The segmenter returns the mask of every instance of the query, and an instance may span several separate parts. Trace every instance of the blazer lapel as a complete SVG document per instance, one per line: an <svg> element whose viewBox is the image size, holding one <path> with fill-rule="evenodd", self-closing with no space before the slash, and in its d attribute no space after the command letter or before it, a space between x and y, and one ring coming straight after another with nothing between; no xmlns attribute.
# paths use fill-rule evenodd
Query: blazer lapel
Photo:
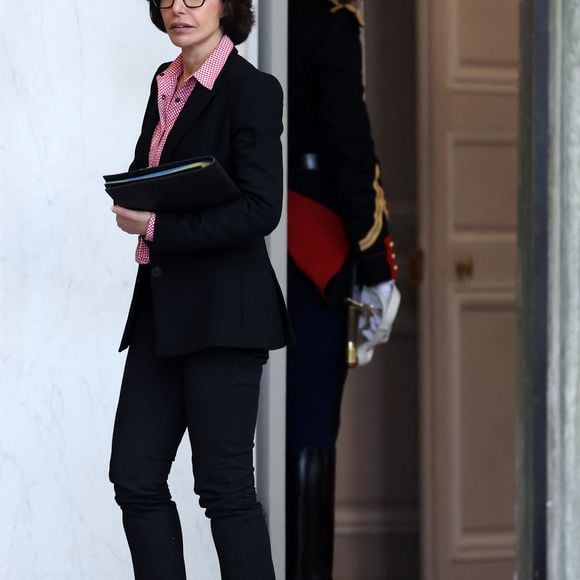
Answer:
<svg viewBox="0 0 580 580"><path fill-rule="evenodd" d="M183 136L194 123L198 116L209 103L216 92L216 87L214 84L214 89L210 90L206 88L198 82L176 121L168 136L161 155L160 164L167 163L171 157L177 145Z"/></svg>
<svg viewBox="0 0 580 580"><path fill-rule="evenodd" d="M143 126L142 132L137 151L136 164L136 168L143 168L148 167L149 161L149 150L154 131L159 121L159 116L156 99L153 106L147 111Z"/></svg>
<svg viewBox="0 0 580 580"><path fill-rule="evenodd" d="M205 109L219 89L221 85L228 68L238 51L234 48L228 58L211 91L198 82L177 119L172 129L169 134L161 155L160 164L166 163L170 160L177 145L183 136L191 127L199 116L201 112Z"/></svg>

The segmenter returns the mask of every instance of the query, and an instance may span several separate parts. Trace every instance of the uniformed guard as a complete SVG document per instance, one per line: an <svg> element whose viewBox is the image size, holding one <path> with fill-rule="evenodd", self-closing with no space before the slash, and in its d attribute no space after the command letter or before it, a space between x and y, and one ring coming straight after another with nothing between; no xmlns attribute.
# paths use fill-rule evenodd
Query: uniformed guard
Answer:
<svg viewBox="0 0 580 580"><path fill-rule="evenodd" d="M394 284L397 274L395 247L389 231L388 210L364 99L360 29L363 24L361 11L356 4L337 0L289 0L289 215L288 306L297 344L288 351L287 398L287 580L330 580L332 576L334 521L335 453L342 393L347 371L345 352L347 333L345 298L351 293L354 271L365 296L374 296L385 306L398 294ZM370 337L377 328L383 330L373 344L388 340L389 322L377 311L364 335Z"/></svg>

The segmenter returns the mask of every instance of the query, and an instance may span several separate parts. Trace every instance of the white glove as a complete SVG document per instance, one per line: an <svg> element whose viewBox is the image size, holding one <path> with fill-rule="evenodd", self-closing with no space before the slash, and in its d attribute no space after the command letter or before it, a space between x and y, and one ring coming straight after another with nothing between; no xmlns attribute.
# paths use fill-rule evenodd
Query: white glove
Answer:
<svg viewBox="0 0 580 580"><path fill-rule="evenodd" d="M359 346L357 350L359 365L364 365L371 361L375 347L388 341L391 333L392 326L397 314L400 303L400 294L393 281L389 281L370 287L363 287L360 298L361 302L374 306L376 310L366 318L360 316L359 323L359 329L366 341Z"/></svg>

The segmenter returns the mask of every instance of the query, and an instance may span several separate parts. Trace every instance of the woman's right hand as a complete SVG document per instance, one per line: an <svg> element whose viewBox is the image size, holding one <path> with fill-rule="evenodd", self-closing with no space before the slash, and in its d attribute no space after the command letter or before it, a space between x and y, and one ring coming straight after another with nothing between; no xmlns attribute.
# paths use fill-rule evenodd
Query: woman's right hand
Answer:
<svg viewBox="0 0 580 580"><path fill-rule="evenodd" d="M147 232L147 227L152 214L151 212L143 211L131 210L114 204L111 209L116 215L116 220L118 227L126 233L145 236Z"/></svg>

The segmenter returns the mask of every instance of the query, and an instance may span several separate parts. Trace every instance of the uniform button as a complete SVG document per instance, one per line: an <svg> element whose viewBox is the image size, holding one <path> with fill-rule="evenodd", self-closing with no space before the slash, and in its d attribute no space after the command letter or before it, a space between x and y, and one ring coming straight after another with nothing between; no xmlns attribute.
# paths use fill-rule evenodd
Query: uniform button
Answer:
<svg viewBox="0 0 580 580"><path fill-rule="evenodd" d="M391 248L394 248L395 245L394 242L391 241L389 244L390 249Z"/></svg>
<svg viewBox="0 0 580 580"><path fill-rule="evenodd" d="M160 267L156 266L153 266L151 270L151 276L155 278L157 278L161 277L162 273L162 269Z"/></svg>

